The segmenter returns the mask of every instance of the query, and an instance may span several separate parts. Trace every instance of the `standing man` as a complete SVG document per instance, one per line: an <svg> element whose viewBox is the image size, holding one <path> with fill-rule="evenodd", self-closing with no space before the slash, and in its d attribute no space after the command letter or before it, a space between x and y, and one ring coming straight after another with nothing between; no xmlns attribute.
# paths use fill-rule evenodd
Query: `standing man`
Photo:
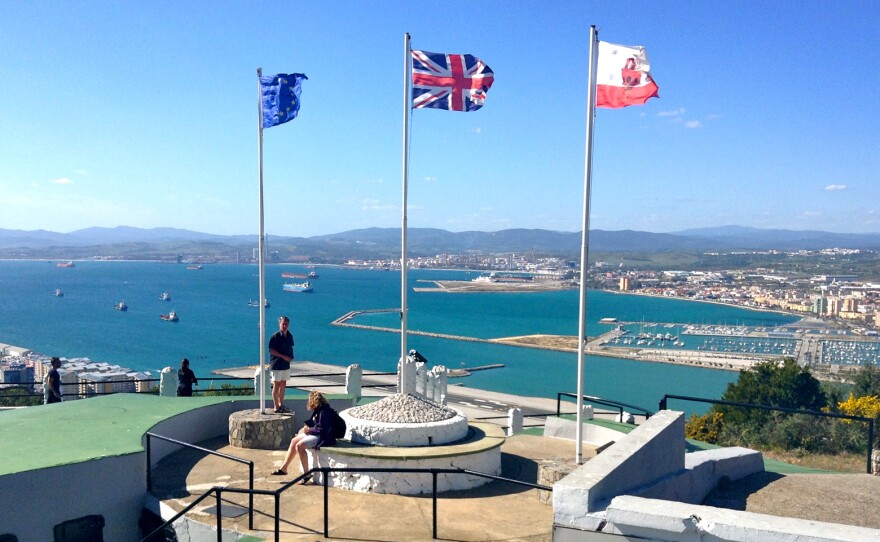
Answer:
<svg viewBox="0 0 880 542"><path fill-rule="evenodd" d="M188 358L183 358L178 373L178 378L177 397L191 397L193 393L192 385L198 385L198 381L190 367L190 363Z"/></svg>
<svg viewBox="0 0 880 542"><path fill-rule="evenodd" d="M294 340L292 335L289 331L289 318L281 315L278 320L279 330L270 337L269 346L271 377L273 385L272 392L275 413L287 413L292 412L283 404L286 388L286 383L290 374L290 363L294 358Z"/></svg>
<svg viewBox="0 0 880 542"><path fill-rule="evenodd" d="M48 372L44 381L44 403L47 404L62 402L62 398L60 386L60 376L58 369L61 365L61 360L57 357L51 357L51 368L49 372Z"/></svg>

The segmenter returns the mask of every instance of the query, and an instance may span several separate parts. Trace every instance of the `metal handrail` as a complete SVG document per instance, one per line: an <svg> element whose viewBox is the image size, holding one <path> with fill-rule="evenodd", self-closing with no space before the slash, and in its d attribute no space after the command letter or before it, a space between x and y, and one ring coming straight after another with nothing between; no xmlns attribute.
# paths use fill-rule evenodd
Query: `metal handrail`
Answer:
<svg viewBox="0 0 880 542"><path fill-rule="evenodd" d="M584 395L582 400L595 404L617 408L620 416L622 416L624 407L631 409L637 410L644 414L646 418L650 418L653 413L645 408L612 399L606 399L593 396ZM556 414L558 417L561 413L561 399L563 396L568 397L577 398L577 394L569 392L557 392L557 409Z"/></svg>
<svg viewBox="0 0 880 542"><path fill-rule="evenodd" d="M659 401L659 410L666 410L667 406L667 399L676 399L688 401L716 404L745 408L776 411L797 414L803 414L816 416L843 419L847 419L867 423L868 427L867 460L867 473L871 475L872 469L872 457L874 434L874 419L865 417L824 412L786 407L780 407L712 399L668 394L664 394L663 398Z"/></svg>
<svg viewBox="0 0 880 542"><path fill-rule="evenodd" d="M252 461L226 454L160 435L150 432L146 432L146 464L147 492L152 491L151 456L151 438L155 438L185 447L201 451L205 453L248 465L249 473L249 491L254 492L254 462ZM249 528L253 530L253 493L251 493L249 500ZM218 516L219 514L219 501L218 503Z"/></svg>
<svg viewBox="0 0 880 542"><path fill-rule="evenodd" d="M438 539L437 514L437 474L466 474L552 492L553 487L516 480L472 470L456 468L428 468L424 469L384 468L323 467L311 469L274 491L262 490L213 487L146 536L139 542L144 542L180 518L213 493L217 495L217 520L216 529L218 542L222 542L221 514L220 509L222 492L250 494L250 513L253 517L253 495L261 495L274 496L274 528L275 542L280 542L280 494L307 477L311 476L319 471L322 475L324 514L324 538L329 538L329 473L334 472L381 472L427 474L432 474L432 539ZM253 530L252 519L248 529Z"/></svg>

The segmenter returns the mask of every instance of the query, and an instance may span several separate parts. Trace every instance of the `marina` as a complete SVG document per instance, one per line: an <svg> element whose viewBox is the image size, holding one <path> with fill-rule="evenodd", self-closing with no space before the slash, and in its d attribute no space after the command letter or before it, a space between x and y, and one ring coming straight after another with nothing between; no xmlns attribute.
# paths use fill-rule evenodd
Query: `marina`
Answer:
<svg viewBox="0 0 880 542"><path fill-rule="evenodd" d="M620 356L654 361L679 363L731 370L740 370L761 361L792 356L802 365L821 368L823 373L849 369L880 360L880 340L873 336L853 335L834 331L833 338L823 338L832 335L832 330L810 325L788 325L779 327L705 324L685 324L650 322L620 322L610 317L603 324L613 324L615 328L589 343L590 354Z"/></svg>

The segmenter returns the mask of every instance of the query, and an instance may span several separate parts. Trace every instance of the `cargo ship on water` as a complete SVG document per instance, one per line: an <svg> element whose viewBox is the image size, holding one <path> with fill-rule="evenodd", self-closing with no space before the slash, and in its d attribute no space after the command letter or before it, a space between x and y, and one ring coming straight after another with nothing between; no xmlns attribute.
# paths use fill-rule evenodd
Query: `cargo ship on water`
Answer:
<svg viewBox="0 0 880 542"><path fill-rule="evenodd" d="M310 282L306 281L301 283L287 283L283 284L283 291L287 292L300 293L309 293L313 292Z"/></svg>

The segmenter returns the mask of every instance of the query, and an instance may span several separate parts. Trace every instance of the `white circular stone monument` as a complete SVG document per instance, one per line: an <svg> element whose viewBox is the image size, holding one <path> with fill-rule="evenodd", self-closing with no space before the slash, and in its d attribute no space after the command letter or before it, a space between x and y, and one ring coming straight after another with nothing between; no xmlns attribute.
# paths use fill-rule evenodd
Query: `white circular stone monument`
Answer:
<svg viewBox="0 0 880 542"><path fill-rule="evenodd" d="M382 446L396 446L407 447L441 445L461 440L468 436L468 421L464 414L454 409L438 405L424 399L411 395L395 394L373 403L348 409L340 413L347 425L347 435L352 442Z"/></svg>
<svg viewBox="0 0 880 542"><path fill-rule="evenodd" d="M354 491L411 495L431 493L433 485L431 474L406 472L383 472L387 468L419 469L462 469L461 473L440 473L436 480L438 492L468 489L490 482L488 478L464 473L474 471L494 475L501 474L501 446L504 441L504 432L499 426L491 424L469 424L466 415L459 411L433 402L415 394L395 394L370 404L355 407L339 412L347 427L346 436L350 442L339 441L333 447L322 447L319 451L309 450L310 468L352 468L367 469L361 472L329 472L328 485ZM323 476L319 475L315 481L323 484Z"/></svg>

